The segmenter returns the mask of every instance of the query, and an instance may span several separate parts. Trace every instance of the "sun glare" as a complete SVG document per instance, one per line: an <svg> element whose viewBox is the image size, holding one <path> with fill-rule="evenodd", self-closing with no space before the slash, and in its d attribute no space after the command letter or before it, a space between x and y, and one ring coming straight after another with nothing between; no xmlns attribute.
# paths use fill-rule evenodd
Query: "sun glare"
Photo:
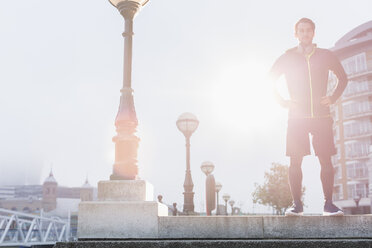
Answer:
<svg viewBox="0 0 372 248"><path fill-rule="evenodd" d="M286 117L286 112L276 103L272 93L273 82L268 79L268 72L270 67L270 63L265 63L262 61L252 61L249 63L244 63L236 65L232 65L224 69L219 75L217 82L213 85L211 93L212 103L218 112L218 118L223 121L232 128L241 132L250 133L261 133L266 131L270 128L275 126L277 121ZM286 87L283 79L276 83L279 94L286 96Z"/></svg>

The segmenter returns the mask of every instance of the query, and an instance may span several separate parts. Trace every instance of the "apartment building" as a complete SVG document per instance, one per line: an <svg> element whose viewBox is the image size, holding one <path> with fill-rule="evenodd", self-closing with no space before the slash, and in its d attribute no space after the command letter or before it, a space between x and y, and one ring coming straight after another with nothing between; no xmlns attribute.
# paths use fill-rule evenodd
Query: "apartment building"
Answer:
<svg viewBox="0 0 372 248"><path fill-rule="evenodd" d="M370 147L372 144L372 20L353 29L336 42L335 46L331 49L339 58L348 76L349 82L347 87L337 103L332 106L331 110L334 121L334 137L338 153L332 157L333 163L335 167L335 185L333 198L337 205L343 209L346 214L352 214L371 213L371 200L368 191L370 180L372 184L372 178L369 178L368 170ZM329 82L329 91L332 91L337 82L335 77L331 72Z"/></svg>

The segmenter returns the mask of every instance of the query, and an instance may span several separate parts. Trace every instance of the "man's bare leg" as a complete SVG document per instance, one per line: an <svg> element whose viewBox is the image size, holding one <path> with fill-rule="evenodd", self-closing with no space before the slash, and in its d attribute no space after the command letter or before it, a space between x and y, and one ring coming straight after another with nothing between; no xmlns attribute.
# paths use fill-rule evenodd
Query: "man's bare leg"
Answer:
<svg viewBox="0 0 372 248"><path fill-rule="evenodd" d="M321 171L320 176L322 184L325 201L332 202L332 198L334 183L334 169L331 161L331 157L329 156L321 156L323 157L319 157L318 156L321 167Z"/></svg>
<svg viewBox="0 0 372 248"><path fill-rule="evenodd" d="M303 158L302 156L300 157L290 157L289 176L289 182L292 196L294 203L299 202L301 202L302 192L302 169L301 167Z"/></svg>
<svg viewBox="0 0 372 248"><path fill-rule="evenodd" d="M303 157L292 157L290 158L289 175L289 182L292 196L293 200L293 206L286 210L285 215L288 216L301 216L303 213L303 205L301 201L302 191L302 171L301 166Z"/></svg>
<svg viewBox="0 0 372 248"><path fill-rule="evenodd" d="M329 156L319 156L319 160L321 165L321 171L320 176L323 188L324 195L325 201L323 215L332 216L342 216L344 215L343 211L333 204L332 199L334 183L334 169L331 161L331 157Z"/></svg>

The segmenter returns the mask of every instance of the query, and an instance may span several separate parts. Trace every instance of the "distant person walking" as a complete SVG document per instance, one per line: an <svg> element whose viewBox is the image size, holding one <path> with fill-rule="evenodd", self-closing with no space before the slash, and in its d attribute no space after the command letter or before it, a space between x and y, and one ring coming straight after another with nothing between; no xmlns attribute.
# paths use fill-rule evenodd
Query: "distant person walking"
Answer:
<svg viewBox="0 0 372 248"><path fill-rule="evenodd" d="M163 203L163 196L162 195L158 195L157 198L159 203Z"/></svg>
<svg viewBox="0 0 372 248"><path fill-rule="evenodd" d="M295 35L299 42L298 46L290 49L277 59L272 68L270 74L275 82L281 75L285 76L290 98L289 100L283 99L275 88L275 93L278 103L284 107L289 109L288 118L286 150L286 155L290 157L289 176L289 182L294 205L285 212L285 216L298 216L303 214L302 191L302 171L301 166L303 157L310 154L309 132L312 136L312 142L315 153L319 160L321 167L321 179L325 201L323 215L332 216L343 216L343 211L333 204L332 198L334 183L334 169L331 160L331 156L337 153L335 148L333 136L333 120L330 114L330 110L329 106L334 103L341 95L347 84L347 76L341 64L335 55L330 50L319 48L313 42L315 27L313 21L307 18L302 18L295 25ZM338 84L332 95L327 96L327 88L329 71L332 71L336 76L338 80Z"/></svg>
<svg viewBox="0 0 372 248"><path fill-rule="evenodd" d="M177 216L178 215L177 204L178 203L173 203L172 215L175 216Z"/></svg>

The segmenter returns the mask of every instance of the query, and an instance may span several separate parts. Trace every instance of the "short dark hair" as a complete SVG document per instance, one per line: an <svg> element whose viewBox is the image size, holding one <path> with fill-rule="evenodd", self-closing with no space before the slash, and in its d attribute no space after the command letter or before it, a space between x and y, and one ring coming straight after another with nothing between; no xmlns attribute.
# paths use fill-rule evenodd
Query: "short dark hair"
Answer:
<svg viewBox="0 0 372 248"><path fill-rule="evenodd" d="M295 33L297 33L297 29L299 24L302 23L309 23L312 27L313 31L315 31L315 24L311 19L307 18L301 18L295 25Z"/></svg>

